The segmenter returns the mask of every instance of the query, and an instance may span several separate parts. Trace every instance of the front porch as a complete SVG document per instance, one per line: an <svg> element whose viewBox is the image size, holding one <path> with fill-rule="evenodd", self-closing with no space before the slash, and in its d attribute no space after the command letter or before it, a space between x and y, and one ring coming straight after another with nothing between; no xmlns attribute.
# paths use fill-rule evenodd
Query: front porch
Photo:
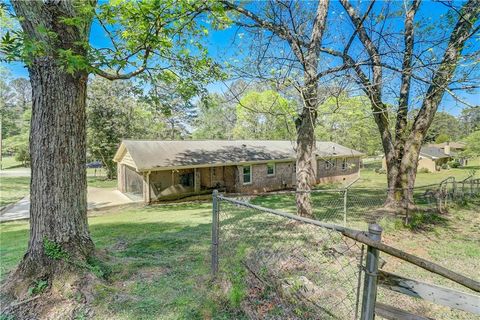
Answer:
<svg viewBox="0 0 480 320"><path fill-rule="evenodd" d="M144 197L145 202L150 202L160 200L174 199L179 196L186 196L210 193L214 189L222 190L226 192L234 192L235 180L237 171L235 166L217 166L213 167L195 168L154 171L146 174L145 183L149 187Z"/></svg>

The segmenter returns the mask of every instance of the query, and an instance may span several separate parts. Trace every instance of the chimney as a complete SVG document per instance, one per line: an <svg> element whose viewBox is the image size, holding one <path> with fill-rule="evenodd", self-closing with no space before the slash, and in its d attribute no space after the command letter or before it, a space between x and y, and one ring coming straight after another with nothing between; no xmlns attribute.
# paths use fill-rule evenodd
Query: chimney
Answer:
<svg viewBox="0 0 480 320"><path fill-rule="evenodd" d="M448 155L450 155L451 151L451 149L449 143L450 142L447 142L444 148L444 153Z"/></svg>

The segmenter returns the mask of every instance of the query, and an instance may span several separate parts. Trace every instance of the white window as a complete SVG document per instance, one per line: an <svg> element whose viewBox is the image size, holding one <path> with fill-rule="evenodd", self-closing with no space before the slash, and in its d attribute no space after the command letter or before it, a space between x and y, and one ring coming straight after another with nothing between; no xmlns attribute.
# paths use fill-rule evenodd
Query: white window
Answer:
<svg viewBox="0 0 480 320"><path fill-rule="evenodd" d="M348 166L348 163L346 158L343 158L342 163L342 170L347 170Z"/></svg>
<svg viewBox="0 0 480 320"><path fill-rule="evenodd" d="M267 176L274 176L275 174L275 163L267 163Z"/></svg>
<svg viewBox="0 0 480 320"><path fill-rule="evenodd" d="M243 166L243 184L251 184L252 182L252 166L250 165L246 166Z"/></svg>
<svg viewBox="0 0 480 320"><path fill-rule="evenodd" d="M325 170L329 170L332 166L332 164L330 160L325 160L324 162L324 166Z"/></svg>

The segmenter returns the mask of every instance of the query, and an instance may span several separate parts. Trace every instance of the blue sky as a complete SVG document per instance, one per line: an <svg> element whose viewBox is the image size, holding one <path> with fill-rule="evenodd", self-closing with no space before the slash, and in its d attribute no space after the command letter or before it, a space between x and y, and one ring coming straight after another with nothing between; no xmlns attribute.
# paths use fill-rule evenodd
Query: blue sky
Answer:
<svg viewBox="0 0 480 320"><path fill-rule="evenodd" d="M239 48L239 42L243 41L239 37L238 30L235 26L227 29L219 31L210 29L206 45L209 50L209 54L215 59L220 62L231 60L236 58L241 59L242 57ZM94 47L103 47L110 46L104 32L98 23L93 23L90 41ZM459 103L446 93L438 111L445 111L453 114L458 115L465 106ZM425 1L422 5L422 9L418 15L428 15L434 19L442 14L446 12L446 8L436 3ZM28 73L25 67L20 63L12 63L8 64L2 63L2 66L10 71L10 74L14 77L28 77ZM480 94L478 91L475 93L462 93L458 95L471 104L480 105ZM217 83L213 83L208 86L209 91L214 92L220 92L226 89L225 85L221 82ZM333 2L331 9L332 12L341 10L338 3ZM399 28L403 28L403 23L398 23ZM233 43L235 39L237 43Z"/></svg>

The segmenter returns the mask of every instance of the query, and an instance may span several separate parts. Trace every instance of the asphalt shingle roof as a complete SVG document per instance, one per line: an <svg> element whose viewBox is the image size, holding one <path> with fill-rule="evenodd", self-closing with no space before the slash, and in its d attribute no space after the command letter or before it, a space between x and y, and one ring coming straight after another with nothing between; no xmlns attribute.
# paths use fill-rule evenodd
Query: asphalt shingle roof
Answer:
<svg viewBox="0 0 480 320"><path fill-rule="evenodd" d="M121 143L128 151L136 165L138 170L144 170L174 167L186 167L210 164L212 165L231 164L246 162L295 159L294 143L290 141L265 141L239 140L227 141L223 140L187 141L151 141L125 140ZM363 154L357 151L332 142L317 142L317 156L322 157L345 156L360 156ZM119 162L121 146L114 159Z"/></svg>
<svg viewBox="0 0 480 320"><path fill-rule="evenodd" d="M453 156L451 155L445 154L443 150L437 147L426 146L422 146L424 147L421 147L420 154L427 157L432 158L447 158Z"/></svg>

